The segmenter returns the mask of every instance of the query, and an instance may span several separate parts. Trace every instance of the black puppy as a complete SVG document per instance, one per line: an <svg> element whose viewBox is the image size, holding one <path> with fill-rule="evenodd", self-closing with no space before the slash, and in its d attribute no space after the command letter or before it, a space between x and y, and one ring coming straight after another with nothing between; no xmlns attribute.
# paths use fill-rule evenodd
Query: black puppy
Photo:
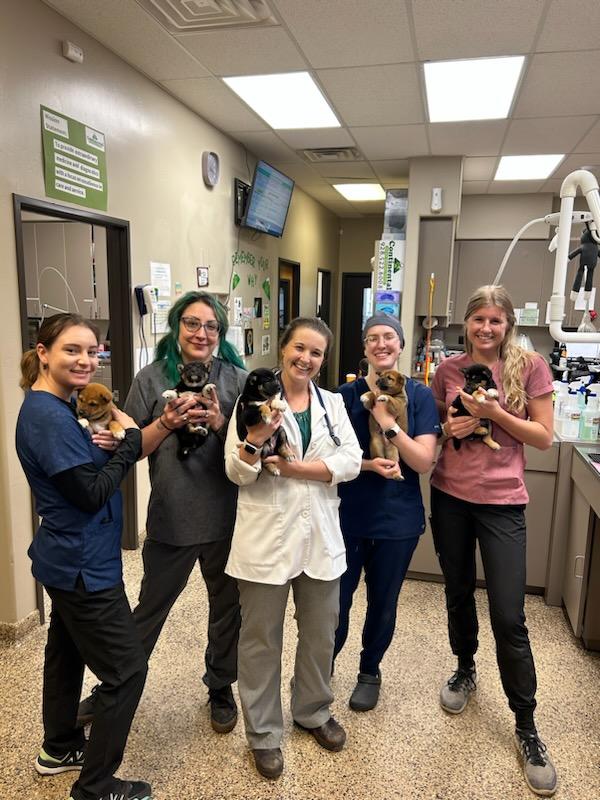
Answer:
<svg viewBox="0 0 600 800"><path fill-rule="evenodd" d="M464 391L472 396L477 402L482 402L487 398L497 398L498 394L496 385L493 379L491 370L483 364L476 363L471 366L459 369L465 376ZM465 438L471 440L480 439L493 450L498 450L502 448L491 436L491 422L486 419L481 419L480 424L471 435ZM457 410L456 416L471 416L464 406L461 398L458 394L450 406ZM453 437L454 448L458 450L461 445L461 439Z"/></svg>
<svg viewBox="0 0 600 800"><path fill-rule="evenodd" d="M247 426L253 426L261 422L270 423L274 411L284 411L288 406L281 397L282 387L276 374L271 370L259 368L252 371L248 376L237 406L236 417L237 431L239 439L243 441L247 435ZM283 427L279 427L270 438L264 444L261 451L261 460L276 454L283 457L287 461L295 461L295 456L288 443L287 436ZM281 475L279 470L274 464L266 464L265 468L276 476Z"/></svg>
<svg viewBox="0 0 600 800"><path fill-rule="evenodd" d="M194 396L200 393L207 399L211 399L212 392L215 388L215 384L209 384L208 380L210 369L207 365L199 361L195 361L184 364L180 364L176 367L180 373L180 381L174 389L164 391L162 396L168 401L180 397ZM208 427L199 423L190 423L176 430L178 441L178 448L177 455L180 460L185 460L191 452L198 448L207 438L209 431Z"/></svg>

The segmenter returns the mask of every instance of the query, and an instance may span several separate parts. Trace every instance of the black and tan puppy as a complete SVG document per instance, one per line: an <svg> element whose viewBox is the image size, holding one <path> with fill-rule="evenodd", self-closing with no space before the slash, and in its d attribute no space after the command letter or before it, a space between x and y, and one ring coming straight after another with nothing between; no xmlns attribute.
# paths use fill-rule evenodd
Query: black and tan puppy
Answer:
<svg viewBox="0 0 600 800"><path fill-rule="evenodd" d="M379 373L376 383L381 392L378 396L370 391L363 394L360 399L366 409L371 410L375 403L385 403L388 411L394 418L397 424L404 432L408 432L407 399L405 384L405 377L396 370L387 370ZM383 434L380 427L372 415L369 415L370 449L371 458L381 457L394 461L399 464L400 460L398 450ZM395 479L400 480L404 479L401 472Z"/></svg>
<svg viewBox="0 0 600 800"><path fill-rule="evenodd" d="M162 396L168 401L181 397L188 397L200 394L208 399L212 399L212 393L215 389L215 385L208 382L210 367L202 362L194 361L186 364L179 364L177 368L180 373L180 381L174 389L164 391ZM209 433L209 428L199 423L190 423L176 430L178 441L178 448L177 455L180 460L184 460L205 441Z"/></svg>
<svg viewBox="0 0 600 800"><path fill-rule="evenodd" d="M90 383L78 393L76 404L77 417L80 425L94 433L109 429L115 440L122 440L126 436L122 425L112 418L113 401L112 392L104 384Z"/></svg>
<svg viewBox="0 0 600 800"><path fill-rule="evenodd" d="M491 370L483 364L476 363L460 370L465 376L465 384L463 390L477 401L482 402L487 398L498 398L498 393L496 385L493 379ZM485 444L493 450L500 450L502 446L493 440L491 433L491 421L486 419L481 419L480 424L471 435L465 438L469 440L481 439ZM471 416L464 406L459 394L454 400L451 405L457 412L455 416ZM461 445L461 439L453 437L454 448L458 450Z"/></svg>
<svg viewBox="0 0 600 800"><path fill-rule="evenodd" d="M238 437L243 441L247 435L247 427L256 425L261 422L270 423L274 411L284 411L288 406L281 397L282 389L279 379L273 371L265 368L259 368L252 371L248 376L237 406L236 419ZM281 426L274 433L264 444L261 451L261 460L273 455L279 455L289 462L295 460L295 456L288 443L287 436L284 430ZM275 476L281 475L279 470L274 464L265 464L265 468Z"/></svg>

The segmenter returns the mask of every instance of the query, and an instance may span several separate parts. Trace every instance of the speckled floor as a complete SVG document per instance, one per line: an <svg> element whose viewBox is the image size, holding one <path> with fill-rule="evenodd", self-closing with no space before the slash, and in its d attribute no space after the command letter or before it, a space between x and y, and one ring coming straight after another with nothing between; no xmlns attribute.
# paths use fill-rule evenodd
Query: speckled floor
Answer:
<svg viewBox="0 0 600 800"><path fill-rule="evenodd" d="M499 682L484 593L478 594L481 623L481 644L478 656L479 688L463 716L447 716L438 705L439 684L454 668L446 637L443 586L408 580L401 596L396 638L382 665L384 684L378 708L368 714L353 713L346 704L356 676L364 595L357 596L350 638L336 665L334 712L348 732L348 745L337 755L322 750L310 736L292 728L290 714L284 748L285 770L281 780L271 784L258 776L245 742L242 720L230 735L218 735L210 728L205 690L201 681L207 599L199 575L195 575L173 610L153 655L146 688L132 729L121 776L144 778L152 783L156 800L264 800L317 800L324 798L355 800L517 800L534 797L523 782L512 739L513 722ZM560 609L546 607L539 596L527 598L527 615L538 672L538 728L549 746L559 773L558 799L564 800L597 800L600 796L600 657L582 650L570 631ZM40 715L41 680L45 630L40 628L15 645L0 644L0 800L66 800L74 773L50 778L39 778L32 765L42 738ZM288 703L295 632L290 608L284 657L283 703ZM140 553L125 553L126 578L131 600L135 600L141 573Z"/></svg>

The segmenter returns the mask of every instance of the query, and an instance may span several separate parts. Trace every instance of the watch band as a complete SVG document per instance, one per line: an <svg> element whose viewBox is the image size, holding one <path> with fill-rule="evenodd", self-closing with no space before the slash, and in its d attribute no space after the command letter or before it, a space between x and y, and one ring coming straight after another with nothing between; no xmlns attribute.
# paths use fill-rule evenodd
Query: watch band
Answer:
<svg viewBox="0 0 600 800"><path fill-rule="evenodd" d="M388 429L384 431L383 430L383 435L388 439L393 439L400 432L400 428L396 423L395 425Z"/></svg>
<svg viewBox="0 0 600 800"><path fill-rule="evenodd" d="M253 444L246 439L241 443L245 451L252 455L254 455L259 452L262 448L262 446L258 446Z"/></svg>

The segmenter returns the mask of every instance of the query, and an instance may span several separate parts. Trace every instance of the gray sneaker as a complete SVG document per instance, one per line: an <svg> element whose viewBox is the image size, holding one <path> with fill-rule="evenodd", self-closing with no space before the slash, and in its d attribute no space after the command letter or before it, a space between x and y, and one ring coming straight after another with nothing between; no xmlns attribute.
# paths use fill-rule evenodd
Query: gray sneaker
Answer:
<svg viewBox="0 0 600 800"><path fill-rule="evenodd" d="M440 703L443 709L448 712L454 714L460 714L466 707L470 695L476 690L476 674L475 670L466 671L459 668L444 685L440 692Z"/></svg>
<svg viewBox="0 0 600 800"><path fill-rule="evenodd" d="M515 743L522 763L525 780L531 791L541 796L550 796L555 793L557 786L557 777L556 772L545 745L536 733L527 733L516 731L515 736Z"/></svg>

